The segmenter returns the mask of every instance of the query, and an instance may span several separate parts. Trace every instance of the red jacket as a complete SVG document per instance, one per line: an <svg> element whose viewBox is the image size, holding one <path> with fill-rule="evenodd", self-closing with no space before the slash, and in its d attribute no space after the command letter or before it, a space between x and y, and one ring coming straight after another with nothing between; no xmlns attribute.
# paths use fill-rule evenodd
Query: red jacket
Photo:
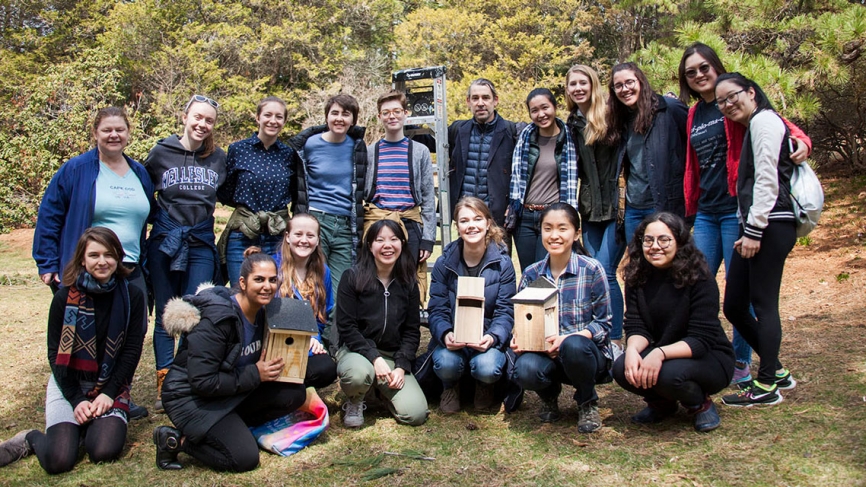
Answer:
<svg viewBox="0 0 866 487"><path fill-rule="evenodd" d="M686 158L684 180L684 192L687 217L697 214L700 191L700 168L695 149L691 145L690 136L698 103L689 109L686 127ZM726 158L728 191L731 196L737 196L736 187L738 175L738 168L746 127L725 117L724 123L727 145L727 160ZM783 118L790 131L792 136L804 142L808 146L810 154L812 149L812 141L801 129L789 121Z"/></svg>

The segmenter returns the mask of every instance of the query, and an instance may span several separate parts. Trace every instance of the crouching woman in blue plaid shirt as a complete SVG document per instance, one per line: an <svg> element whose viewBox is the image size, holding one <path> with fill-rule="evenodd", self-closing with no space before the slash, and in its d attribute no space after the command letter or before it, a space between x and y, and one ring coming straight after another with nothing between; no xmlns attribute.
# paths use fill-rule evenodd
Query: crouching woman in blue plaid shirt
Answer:
<svg viewBox="0 0 866 487"><path fill-rule="evenodd" d="M612 359L609 335L611 324L611 313L607 280L602 265L588 256L578 240L580 226L578 213L570 204L558 202L543 210L540 220L542 244L549 254L546 258L529 266L524 272L519 287L520 291L534 281L544 276L558 287L559 334L547 337L549 348L544 352L520 352L513 338L511 346L520 355L516 363L513 380L527 390L535 390L542 402L539 418L544 422L553 422L560 418L558 400L563 382L575 387L574 398L578 405L578 430L582 433L594 432L602 427L595 387L597 383L610 381L609 371Z"/></svg>

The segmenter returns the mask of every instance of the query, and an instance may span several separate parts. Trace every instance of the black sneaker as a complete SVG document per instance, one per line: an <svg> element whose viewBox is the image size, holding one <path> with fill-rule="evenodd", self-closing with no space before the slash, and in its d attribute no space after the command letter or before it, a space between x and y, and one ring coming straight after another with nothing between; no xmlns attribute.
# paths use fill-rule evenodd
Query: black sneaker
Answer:
<svg viewBox="0 0 866 487"><path fill-rule="evenodd" d="M788 369L783 369L784 372L780 374L778 372L775 376L775 385L781 390L790 390L796 388L797 382ZM735 385L740 389L745 389L751 386L751 380L743 382L739 382Z"/></svg>
<svg viewBox="0 0 866 487"><path fill-rule="evenodd" d="M638 424L653 424L662 422L667 418L676 414L678 407L677 401L661 400L655 401L647 401L647 407L631 417L631 422Z"/></svg>
<svg viewBox="0 0 866 487"><path fill-rule="evenodd" d="M767 390L760 386L756 381L752 381L748 386L736 393L723 396L722 401L725 405L740 407L750 407L754 405L775 405L782 402L783 398L779 392L779 388L774 384L771 390Z"/></svg>
<svg viewBox="0 0 866 487"><path fill-rule="evenodd" d="M775 378L775 383L778 388L782 390L790 390L796 388L797 382L788 369L783 369L782 374L776 373Z"/></svg>
<svg viewBox="0 0 866 487"><path fill-rule="evenodd" d="M554 397L548 398L540 397L542 404L538 416L541 421L547 423L551 423L557 421L562 417L558 405L558 397Z"/></svg>

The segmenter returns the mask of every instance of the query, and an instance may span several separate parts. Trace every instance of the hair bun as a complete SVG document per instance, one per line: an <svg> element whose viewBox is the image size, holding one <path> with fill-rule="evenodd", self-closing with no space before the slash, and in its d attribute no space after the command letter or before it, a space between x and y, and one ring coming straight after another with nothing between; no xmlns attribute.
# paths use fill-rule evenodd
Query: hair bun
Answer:
<svg viewBox="0 0 866 487"><path fill-rule="evenodd" d="M260 247L256 246L251 246L246 249L243 254L243 257L246 258L254 254L262 253L262 249Z"/></svg>

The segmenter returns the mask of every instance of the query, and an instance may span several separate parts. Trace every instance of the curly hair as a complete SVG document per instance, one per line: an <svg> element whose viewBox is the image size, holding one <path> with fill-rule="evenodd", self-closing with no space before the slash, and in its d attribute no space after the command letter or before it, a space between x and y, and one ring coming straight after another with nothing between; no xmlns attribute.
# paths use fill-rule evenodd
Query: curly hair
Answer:
<svg viewBox="0 0 866 487"><path fill-rule="evenodd" d="M696 246L688 227L682 218L672 213L666 212L659 212L648 216L640 223L628 245L628 261L621 274L627 286L634 287L640 287L646 283L651 272L655 268L645 258L642 243L647 225L656 222L661 222L668 227L675 240L677 248L670 270L675 287L680 289L692 285L701 280L709 279L711 276L704 256Z"/></svg>

